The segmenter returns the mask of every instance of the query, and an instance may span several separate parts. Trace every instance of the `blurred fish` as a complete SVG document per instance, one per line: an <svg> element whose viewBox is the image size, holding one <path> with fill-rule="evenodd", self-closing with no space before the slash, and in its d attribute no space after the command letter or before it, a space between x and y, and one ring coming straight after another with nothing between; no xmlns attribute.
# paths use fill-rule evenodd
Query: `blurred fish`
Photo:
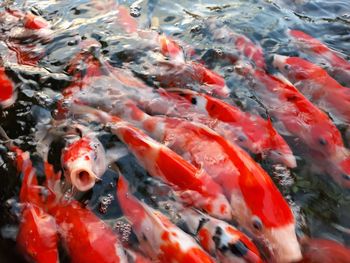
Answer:
<svg viewBox="0 0 350 263"><path fill-rule="evenodd" d="M124 214L131 223L140 243L140 246L145 253L153 259L166 263L170 262L174 263L201 262L214 262L214 260L205 252L200 248L196 241L172 223L164 215L140 202L135 197L130 194L127 181L120 175L118 180L117 193L118 200Z"/></svg>
<svg viewBox="0 0 350 263"><path fill-rule="evenodd" d="M0 104L1 108L7 108L14 104L16 100L17 96L17 92L13 83L7 76L5 70L5 68L1 67L0 68Z"/></svg>
<svg viewBox="0 0 350 263"><path fill-rule="evenodd" d="M319 107L330 114L337 119L347 124L350 124L350 91L348 88L344 87L331 77L328 74L324 69L308 61L298 57L290 57L278 55L274 55L273 65L279 69L283 74L286 77L308 98Z"/></svg>
<svg viewBox="0 0 350 263"><path fill-rule="evenodd" d="M272 117L276 119L285 131L290 135L297 137L308 149L302 149L316 162L319 170L328 172L333 178L337 182L345 187L350 187L350 163L349 152L344 146L340 132L325 113L318 109L293 86L286 82L261 70L255 70L249 67L245 67L238 72L248 78L254 91L254 93L264 105Z"/></svg>
<svg viewBox="0 0 350 263"><path fill-rule="evenodd" d="M335 241L324 239L312 239L308 240L303 240L303 259L300 263L345 263L349 262L350 256L350 249Z"/></svg>
<svg viewBox="0 0 350 263"><path fill-rule="evenodd" d="M257 44L253 43L250 39L243 35L239 34L235 32L230 28L226 25L220 24L219 25L217 19L213 17L214 18L205 19L204 22L212 36L213 40L218 42L227 44L228 43L233 43L235 48L241 55L242 61L245 58L254 63L257 68L264 69L266 68L266 65L263 51L261 47Z"/></svg>
<svg viewBox="0 0 350 263"><path fill-rule="evenodd" d="M293 41L296 45L299 48L303 51L314 56L316 61L324 61L331 66L326 69L333 77L342 82L350 85L350 63L341 55L337 52L331 49L320 41L307 34L304 32L297 30L290 30L286 33L293 38Z"/></svg>
<svg viewBox="0 0 350 263"><path fill-rule="evenodd" d="M59 259L58 250L57 246L58 242L57 226L53 217L52 217L43 210L44 204L40 194L42 189L38 184L35 168L33 166L28 152L23 152L20 148L16 146L8 139L7 144L9 148L15 155L15 162L18 172L22 173L23 177L20 192L19 200L23 205L18 233L16 241L19 249L24 255L28 259L31 261L41 263L47 262L52 263L57 263ZM1 135L4 136L4 132L1 127Z"/></svg>

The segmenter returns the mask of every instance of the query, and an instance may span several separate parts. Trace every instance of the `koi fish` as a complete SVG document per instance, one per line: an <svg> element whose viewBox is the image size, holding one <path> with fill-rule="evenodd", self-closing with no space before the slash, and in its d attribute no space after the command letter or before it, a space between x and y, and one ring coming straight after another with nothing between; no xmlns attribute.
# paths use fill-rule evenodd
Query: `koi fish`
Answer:
<svg viewBox="0 0 350 263"><path fill-rule="evenodd" d="M301 263L345 263L349 261L350 255L350 249L339 243L331 240L323 239L311 239L303 243L303 255L304 257Z"/></svg>
<svg viewBox="0 0 350 263"><path fill-rule="evenodd" d="M300 258L300 249L296 238L294 220L291 210L281 194L276 187L267 173L245 152L237 146L229 143L219 135L205 126L193 123L180 119L165 117L153 117L144 113L131 103L125 103L122 107L122 118L127 119L134 124L142 128L154 138L164 143L170 148L182 156L196 167L205 171L221 186L231 204L234 217L242 226L250 230L257 236L269 241L275 255L281 262ZM262 225L260 230L254 227L255 221ZM288 236L288 246L284 240L279 239L283 236ZM256 200L261 200L261 204Z"/></svg>
<svg viewBox="0 0 350 263"><path fill-rule="evenodd" d="M17 97L17 93L13 83L7 76L5 72L5 68L1 67L0 68L0 81L1 85L0 90L0 104L1 108L7 108L14 104L14 101L15 103Z"/></svg>
<svg viewBox="0 0 350 263"><path fill-rule="evenodd" d="M276 119L290 135L297 137L303 144L307 145L310 155L317 164L332 176L334 180L345 187L350 187L350 174L349 155L347 150L344 146L340 132L325 113L318 109L293 86L278 78L270 75L261 70L244 69L241 74L249 77L255 94L261 101L267 109L270 115Z"/></svg>
<svg viewBox="0 0 350 263"><path fill-rule="evenodd" d="M259 252L253 242L244 234L225 221L219 220L203 214L193 209L182 208L179 212L181 218L192 235L195 235L202 247L210 254L215 256L219 262L225 263L248 262L252 263L255 262L262 262Z"/></svg>
<svg viewBox="0 0 350 263"><path fill-rule="evenodd" d="M318 40L309 35L304 32L297 30L290 30L287 32L290 37L292 37L297 46L303 51L308 53L312 55L316 55L318 60L319 59L323 60L332 66L326 69L337 79L341 80L341 81L346 83L350 83L350 63L345 59L327 46Z"/></svg>
<svg viewBox="0 0 350 263"><path fill-rule="evenodd" d="M58 225L58 230L63 241L65 247L70 256L71 262L79 263L82 262L103 262L124 263L128 262L122 246L117 237L109 227L90 210L82 207L80 203L74 200L65 200L61 193L54 189L57 184L61 174L54 173L52 165L46 164L45 169L47 180L47 186L50 192L46 207L51 215L53 215Z"/></svg>
<svg viewBox="0 0 350 263"><path fill-rule="evenodd" d="M273 65L279 69L282 73L285 76L308 98L314 103L325 111L330 113L331 115L345 123L350 124L350 92L348 88L341 86L338 82L328 75L326 71L320 67L303 59L296 57L289 57L278 55L274 55Z"/></svg>
<svg viewBox="0 0 350 263"><path fill-rule="evenodd" d="M57 244L58 244L57 226L53 217L46 213L43 209L43 202L40 196L40 188L37 181L35 168L33 166L28 152L24 152L19 148L17 146L11 145L10 150L16 154L16 161L17 171L22 173L23 177L19 200L24 206L21 215L21 219L16 241L19 249L27 258L35 262L42 263L46 262L53 263L57 263L59 260Z"/></svg>
<svg viewBox="0 0 350 263"><path fill-rule="evenodd" d="M151 176L158 178L173 186L178 191L180 199L197 207L216 217L224 219L230 219L232 218L230 205L224 195L222 189L204 170L196 168L177 154L148 136L145 133L119 118L110 115L102 111L91 108L73 104L72 111L81 114L90 114L96 118L102 123L109 125L112 133L118 136L121 141L124 142L130 151Z"/></svg>
<svg viewBox="0 0 350 263"><path fill-rule="evenodd" d="M185 90L177 90L175 93L186 99L201 113L212 118L228 124L233 128L228 130L225 125L223 128L219 123L209 126L230 141L234 142L244 148L249 150L255 154L261 153L263 157L271 158L273 160L278 163L282 163L291 168L296 167L296 160L289 146L273 127L270 120L265 120L259 116L244 112L232 105L208 95ZM197 121L196 117L192 118ZM171 93L175 92L171 89Z"/></svg>
<svg viewBox="0 0 350 263"><path fill-rule="evenodd" d="M117 196L122 210L124 214L133 226L133 229L138 238L141 247L144 252L153 259L157 259L160 262L182 263L195 262L214 262L212 258L198 246L194 239L193 239L172 223L164 215L140 202L135 197L130 194L127 181L120 175L119 177L117 189Z"/></svg>
<svg viewBox="0 0 350 263"><path fill-rule="evenodd" d="M233 31L226 25L218 25L215 17L210 19L206 19L204 22L207 26L210 33L211 31L213 40L222 43L234 43L235 49L243 56L254 63L257 68L265 69L266 65L264 56L262 48L258 45L254 43L249 39L245 36L237 33Z"/></svg>
<svg viewBox="0 0 350 263"><path fill-rule="evenodd" d="M62 152L61 161L66 176L69 182L80 191L86 191L90 189L94 186L96 180L100 179L106 170L107 168L107 164L105 151L100 141L96 137L86 135L76 140L65 147Z"/></svg>

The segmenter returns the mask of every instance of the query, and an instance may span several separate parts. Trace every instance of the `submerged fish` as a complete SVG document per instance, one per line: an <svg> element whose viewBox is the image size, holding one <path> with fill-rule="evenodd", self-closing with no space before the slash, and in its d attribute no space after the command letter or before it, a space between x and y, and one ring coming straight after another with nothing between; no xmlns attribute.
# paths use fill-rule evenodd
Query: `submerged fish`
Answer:
<svg viewBox="0 0 350 263"><path fill-rule="evenodd" d="M130 194L127 181L120 175L118 180L117 195L120 205L124 214L131 223L140 243L142 250L153 259L166 263L194 263L201 262L205 263L214 262L214 260L195 242L196 241L180 229L161 213L143 204Z"/></svg>
<svg viewBox="0 0 350 263"><path fill-rule="evenodd" d="M297 46L303 51L315 56L316 61L320 60L325 62L330 65L327 69L335 78L345 83L350 85L350 63L337 52L331 49L320 41L307 34L304 32L297 30L288 30L288 35L292 37Z"/></svg>
<svg viewBox="0 0 350 263"><path fill-rule="evenodd" d="M328 112L337 119L350 125L350 90L347 88L342 86L335 80L322 68L308 61L298 57L288 57L279 55L275 55L274 58L273 65L279 69L300 91L314 103L325 111Z"/></svg>
<svg viewBox="0 0 350 263"><path fill-rule="evenodd" d="M321 170L328 172L334 179L337 182L345 187L350 187L350 165L349 152L344 146L340 132L325 113L318 109L293 86L280 79L261 70L246 69L240 73L250 78L254 93L264 105L269 113L288 134L296 137L308 148L303 150L315 161Z"/></svg>

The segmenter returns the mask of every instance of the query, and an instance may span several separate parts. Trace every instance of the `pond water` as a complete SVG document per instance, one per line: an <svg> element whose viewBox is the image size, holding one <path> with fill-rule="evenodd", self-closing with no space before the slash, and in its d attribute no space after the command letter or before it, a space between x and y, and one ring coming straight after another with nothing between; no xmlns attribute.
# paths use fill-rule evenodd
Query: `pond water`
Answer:
<svg viewBox="0 0 350 263"><path fill-rule="evenodd" d="M191 1L143 0L138 1L116 1L125 6L138 23L139 28L163 32L196 53L192 58L201 61L224 77L231 92L229 101L238 105L244 110L259 114L265 118L269 117L266 109L257 98L250 93L248 84L234 73L233 64L218 58L224 54L236 54L233 44L229 41L216 41L208 28L209 23L215 23L219 27L225 27L248 38L262 47L269 71L274 72L271 62L272 55L279 54L297 56L302 54L291 42L286 33L288 29L299 29L318 39L346 58L350 53L350 2L346 0L331 1L321 0L240 0L220 1L198 0ZM115 24L116 17L115 2L111 0L101 1L60 1L48 0L36 1L3 1L0 11L4 11L6 7L31 12L48 20L53 31L50 39L44 40L24 36L16 41L22 45L33 44L28 48L39 54L38 68L19 64L6 45L10 34L18 34L13 31L17 25L10 23L0 24L0 55L9 77L15 82L19 94L13 106L0 110L0 124L9 136L24 150L29 151L41 181L44 177L42 160L36 149L35 131L37 123L53 117L62 92L72 81L67 72L68 63L79 51L83 39L95 39L101 46L97 53L115 67L130 70L138 78L151 86L157 87L159 83L154 78L156 58L150 50L147 40L126 34L124 28ZM291 206L297 220L297 233L299 237L308 237L332 239L350 247L350 196L348 191L339 186L327 175L316 172L309 159L298 153L303 146L288 135L286 139L296 154L298 166L290 171L276 166L258 156L253 156L269 173ZM18 201L21 180L17 175L12 159L4 144L0 145L0 262L20 262L25 261L15 248L15 238L18 226L18 216L20 212ZM118 174L113 164L92 190L84 194L79 194L75 197L85 203L101 218L114 227L119 222L125 222L115 197L115 184ZM130 153L115 162L132 185L136 196L153 206L160 201L166 200L167 186L149 178L146 172L137 162ZM50 149L49 160L58 167L62 146L58 140ZM114 138L107 132L101 131L98 136L106 148ZM349 146L347 126L340 123L336 123L343 136L345 145ZM62 249L61 258L62 262L69 262L69 257ZM134 242L135 237L131 235L130 242Z"/></svg>

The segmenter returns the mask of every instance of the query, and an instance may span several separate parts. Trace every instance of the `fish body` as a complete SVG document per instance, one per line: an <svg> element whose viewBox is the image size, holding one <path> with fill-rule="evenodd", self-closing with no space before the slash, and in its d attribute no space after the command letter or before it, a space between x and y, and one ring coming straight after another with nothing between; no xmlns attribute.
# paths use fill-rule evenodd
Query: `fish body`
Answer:
<svg viewBox="0 0 350 263"><path fill-rule="evenodd" d="M198 212L192 209L185 208L180 210L179 215L180 213L181 218L185 223L191 234L195 235L201 245L209 254L214 255L218 261L224 263L253 262L263 262L261 258L258 250L252 241L244 234L231 225L224 221L216 219Z"/></svg>
<svg viewBox="0 0 350 263"><path fill-rule="evenodd" d="M322 68L308 61L298 57L288 57L279 55L275 55L273 64L282 72L284 76L288 78L303 94L319 107L328 112L337 119L347 124L350 124L350 92L348 88L342 86L334 79Z"/></svg>
<svg viewBox="0 0 350 263"><path fill-rule="evenodd" d="M13 83L7 76L3 67L0 67L0 104L1 108L7 108L14 104L16 100L17 96L17 92Z"/></svg>
<svg viewBox="0 0 350 263"><path fill-rule="evenodd" d="M165 144L195 166L204 170L221 186L231 204L234 217L242 226L250 230L260 238L264 238L270 242L276 257L283 261L289 258L300 258L300 250L295 233L295 222L291 211L287 203L272 181L268 174L245 152L237 146L229 143L221 136L204 126L189 122L181 119L165 117L153 117L144 113L131 103L123 105L122 117L141 127L152 136ZM264 230L256 231L253 223L256 219L261 222ZM288 246L284 246L285 241L279 238L284 235L288 237Z"/></svg>
<svg viewBox="0 0 350 263"><path fill-rule="evenodd" d="M331 66L327 69L335 78L345 83L350 83L350 63L345 59L327 46L325 44L309 35L304 32L297 30L289 30L288 33L289 36L292 37L297 46L303 51L315 56L316 60L321 59Z"/></svg>
<svg viewBox="0 0 350 263"><path fill-rule="evenodd" d="M205 263L214 262L212 258L199 247L195 240L185 233L172 223L161 213L147 206L139 201L129 193L127 181L120 175L118 182L117 193L118 199L123 212L132 225L134 231L138 238L141 247L146 254L156 261L167 263L197 263L201 262Z"/></svg>
<svg viewBox="0 0 350 263"><path fill-rule="evenodd" d="M254 85L254 93L261 101L267 109L270 115L278 121L289 134L298 138L303 144L307 145L309 154L324 170L331 174L334 180L345 187L350 186L349 167L349 163L348 152L344 146L341 135L339 131L326 114L316 107L293 86L274 76L268 74L261 70L254 70L249 73Z"/></svg>
<svg viewBox="0 0 350 263"><path fill-rule="evenodd" d="M110 115L101 111L86 107L82 107L77 105L73 111L83 113L89 113L102 122L109 125L112 133L118 136L121 141L125 143L128 148L133 154L139 162L147 171L152 176L161 179L173 186L179 192L180 198L184 201L204 210L208 213L219 218L228 219L232 218L230 206L226 198L223 194L222 188L203 170L197 168L189 163L173 151L149 137L144 132L119 118Z"/></svg>
<svg viewBox="0 0 350 263"><path fill-rule="evenodd" d="M11 149L16 155L16 162L17 170L23 174L22 184L19 197L20 201L24 206L21 215L21 219L16 240L19 250L31 261L41 263L47 262L50 263L55 263L59 262L58 250L57 246L58 242L57 226L54 218L44 211L44 205L40 195L40 188L37 181L35 169L32 165L28 152L24 152L19 148L15 146L11 147Z"/></svg>

